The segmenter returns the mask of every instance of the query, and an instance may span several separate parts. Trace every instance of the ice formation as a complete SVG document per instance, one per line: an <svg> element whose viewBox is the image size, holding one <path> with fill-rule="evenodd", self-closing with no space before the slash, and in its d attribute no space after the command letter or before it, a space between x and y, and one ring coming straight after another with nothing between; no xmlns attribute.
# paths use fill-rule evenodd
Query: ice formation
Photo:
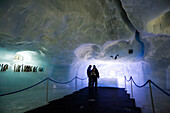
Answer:
<svg viewBox="0 0 170 113"><path fill-rule="evenodd" d="M128 77L133 76L137 83L140 84L144 83L146 80L151 79L165 89L169 89L170 44L169 15L170 9L170 4L169 0L136 0L57 0L7 0L1 0L0 3L0 68L5 67L6 71L0 72L0 93L21 89L24 85L26 87L39 81L46 77L50 77L59 81L67 81L76 76L82 77L82 78L86 77L86 70L89 64L96 64L101 76L99 84L102 86L108 85L118 87L123 87L123 76L126 75ZM20 73L13 72L15 64L20 65L26 65L43 67L44 71L41 73L23 73L21 68ZM59 88L70 88L74 87L74 82L65 86L53 84L51 90ZM83 87L87 86L87 81L79 82ZM7 69L7 63L10 68ZM11 84L7 84L9 80Z"/></svg>

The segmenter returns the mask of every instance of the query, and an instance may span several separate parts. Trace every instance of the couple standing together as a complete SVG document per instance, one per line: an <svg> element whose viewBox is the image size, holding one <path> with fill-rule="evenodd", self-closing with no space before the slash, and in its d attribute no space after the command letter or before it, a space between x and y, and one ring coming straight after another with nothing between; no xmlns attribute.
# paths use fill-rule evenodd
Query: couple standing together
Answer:
<svg viewBox="0 0 170 113"><path fill-rule="evenodd" d="M91 71L91 67L92 67L90 64L87 70L87 75L89 79L88 87L91 88L93 88L95 83L95 89L97 90L97 80L99 77L99 73L95 65L93 65L93 69Z"/></svg>

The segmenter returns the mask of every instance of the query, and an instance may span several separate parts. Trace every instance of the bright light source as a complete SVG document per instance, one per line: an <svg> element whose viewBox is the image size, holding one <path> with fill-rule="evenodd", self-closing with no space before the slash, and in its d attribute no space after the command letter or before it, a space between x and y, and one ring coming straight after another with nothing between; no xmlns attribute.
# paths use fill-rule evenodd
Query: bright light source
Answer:
<svg viewBox="0 0 170 113"><path fill-rule="evenodd" d="M71 70L73 75L78 75L78 76L83 78L87 76L86 72L89 65L96 65L96 66L99 71L100 78L99 79L99 85L106 86L108 85L106 84L112 84L114 86L120 87L124 87L124 76L127 76L127 78L130 78L131 75L138 84L139 84L143 82L143 72L142 65L145 63L141 62L128 62L110 61L92 60L83 60L79 59L74 62Z"/></svg>
<svg viewBox="0 0 170 113"><path fill-rule="evenodd" d="M30 51L19 51L21 52L17 52L14 57L13 61L18 61L29 62L33 59L31 59L32 55L36 54L36 52Z"/></svg>
<svg viewBox="0 0 170 113"><path fill-rule="evenodd" d="M12 63L14 67L15 63L17 65L25 65L36 66L41 65L45 63L45 62L46 61L42 62L43 57L44 59L43 55L42 55L35 51L20 51L16 53L15 54L13 57L13 62Z"/></svg>
<svg viewBox="0 0 170 113"><path fill-rule="evenodd" d="M115 75L115 71L110 70L112 71L110 71L110 76L113 77L117 76Z"/></svg>

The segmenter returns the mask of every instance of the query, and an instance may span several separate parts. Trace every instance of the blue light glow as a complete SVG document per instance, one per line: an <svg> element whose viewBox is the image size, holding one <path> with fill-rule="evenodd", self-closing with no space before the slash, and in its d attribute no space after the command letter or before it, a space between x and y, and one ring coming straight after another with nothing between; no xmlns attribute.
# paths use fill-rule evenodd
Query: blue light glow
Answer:
<svg viewBox="0 0 170 113"><path fill-rule="evenodd" d="M36 66L43 67L45 64L46 63L45 60L42 60L46 58L45 57L37 52L35 51L18 51L18 52L3 50L1 48L0 53L1 54L3 54L0 59L0 64L4 64L2 65L8 64L8 71L13 71L14 69L14 65L18 66L19 64L20 66L25 65Z"/></svg>
<svg viewBox="0 0 170 113"><path fill-rule="evenodd" d="M139 62L134 62L128 61L130 62L116 61L110 61L92 60L85 60L79 59L74 62L71 70L73 74L83 78L87 77L86 71L89 64L90 65L96 65L99 71L100 78L99 79L99 86L109 86L120 87L124 87L124 76L127 76L127 78L131 78L129 77L132 76L136 82L136 83L141 84L144 82L143 77L143 70L142 65L146 64L145 63L141 61Z"/></svg>

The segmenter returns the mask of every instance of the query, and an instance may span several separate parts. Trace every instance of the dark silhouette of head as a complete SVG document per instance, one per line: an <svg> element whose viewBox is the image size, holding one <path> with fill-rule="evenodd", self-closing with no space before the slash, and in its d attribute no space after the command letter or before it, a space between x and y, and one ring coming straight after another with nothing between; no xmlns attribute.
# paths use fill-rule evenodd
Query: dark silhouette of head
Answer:
<svg viewBox="0 0 170 113"><path fill-rule="evenodd" d="M93 66L91 65L90 64L88 68L91 68Z"/></svg>
<svg viewBox="0 0 170 113"><path fill-rule="evenodd" d="M97 66L93 65L93 68L96 69L96 67Z"/></svg>

